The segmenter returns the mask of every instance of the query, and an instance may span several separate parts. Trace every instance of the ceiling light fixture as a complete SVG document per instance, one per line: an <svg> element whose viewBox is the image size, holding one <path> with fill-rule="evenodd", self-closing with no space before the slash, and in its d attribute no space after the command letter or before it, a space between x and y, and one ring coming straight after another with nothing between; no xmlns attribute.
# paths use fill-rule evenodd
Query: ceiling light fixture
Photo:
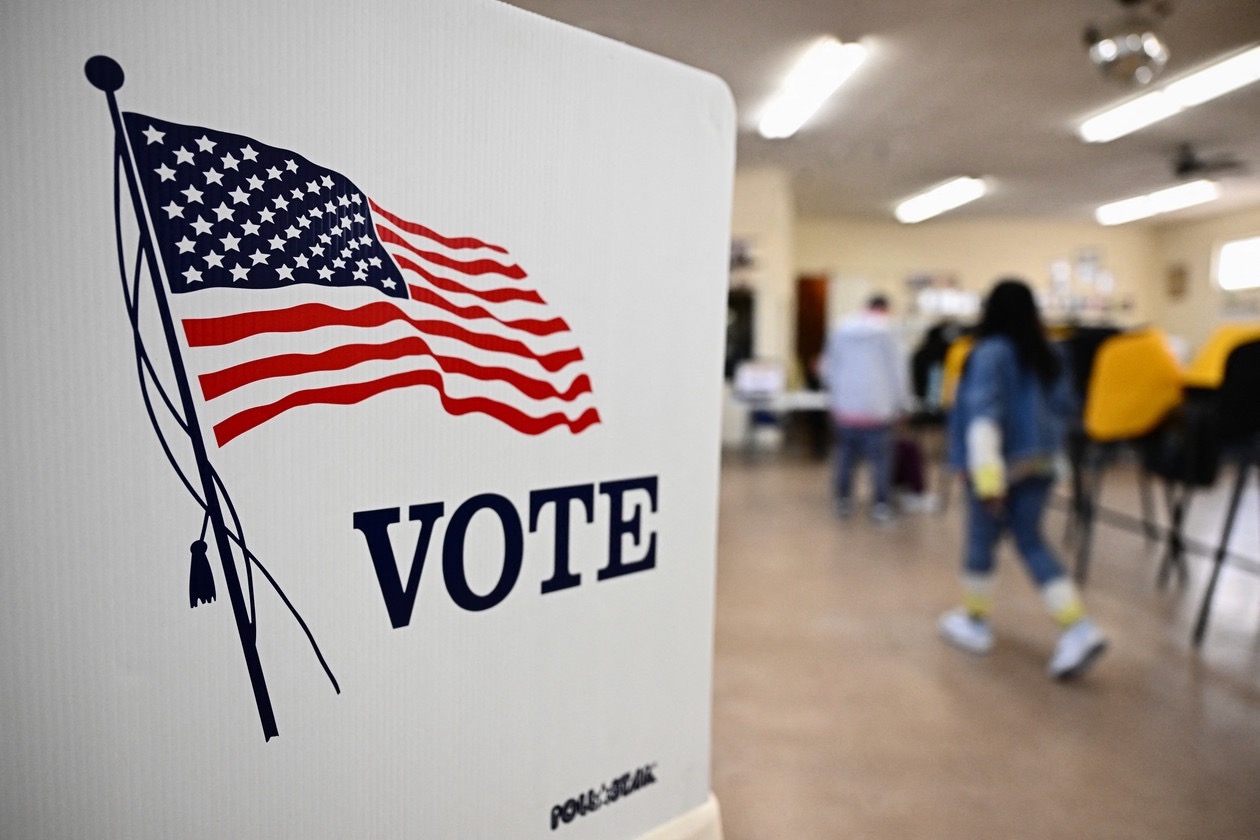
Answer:
<svg viewBox="0 0 1260 840"><path fill-rule="evenodd" d="M1094 25L1087 27L1084 36L1090 60L1109 78L1139 85L1149 84L1163 69L1169 59L1169 50L1159 31L1159 25L1169 14L1169 5L1162 0L1118 0L1127 10L1120 18L1102 27ZM1148 5L1148 13L1143 13L1138 7Z"/></svg>
<svg viewBox="0 0 1260 840"><path fill-rule="evenodd" d="M842 43L833 37L826 36L815 43L799 60L763 111L758 126L759 133L768 140L790 137L814 114L823 103L857 68L865 58L867 49L859 43Z"/></svg>
<svg viewBox="0 0 1260 840"><path fill-rule="evenodd" d="M920 222L978 199L988 191L984 179L975 177L958 177L930 189L898 204L894 210L894 215L900 222L908 224Z"/></svg>
<svg viewBox="0 0 1260 840"><path fill-rule="evenodd" d="M1219 185L1210 180L1199 180L1159 191L1099 206L1094 213L1099 224L1107 226L1120 224L1205 203L1216 199L1220 193Z"/></svg>
<svg viewBox="0 0 1260 840"><path fill-rule="evenodd" d="M1125 102L1086 120L1079 126L1078 133L1082 140L1093 143L1108 142L1200 104L1260 80L1260 44L1212 63L1161 88Z"/></svg>

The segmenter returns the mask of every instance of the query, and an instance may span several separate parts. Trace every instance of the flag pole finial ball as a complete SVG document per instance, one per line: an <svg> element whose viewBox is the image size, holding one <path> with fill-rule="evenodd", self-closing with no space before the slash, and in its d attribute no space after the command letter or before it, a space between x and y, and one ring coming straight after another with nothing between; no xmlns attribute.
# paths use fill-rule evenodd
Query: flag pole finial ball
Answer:
<svg viewBox="0 0 1260 840"><path fill-rule="evenodd" d="M89 81L96 87L105 92L115 92L124 84L124 74L120 65L110 57L98 55L91 58L86 62L85 73Z"/></svg>

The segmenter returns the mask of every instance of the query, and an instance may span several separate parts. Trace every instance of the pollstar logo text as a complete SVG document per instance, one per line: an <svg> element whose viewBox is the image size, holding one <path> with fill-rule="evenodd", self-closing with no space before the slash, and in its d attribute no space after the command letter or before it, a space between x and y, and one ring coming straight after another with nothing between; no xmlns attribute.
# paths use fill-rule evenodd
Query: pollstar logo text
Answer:
<svg viewBox="0 0 1260 840"><path fill-rule="evenodd" d="M610 805L643 788L656 782L656 762L652 762L633 771L625 773L601 785L598 789L593 788L552 807L550 814L550 825L552 831L580 816L585 816L605 806Z"/></svg>

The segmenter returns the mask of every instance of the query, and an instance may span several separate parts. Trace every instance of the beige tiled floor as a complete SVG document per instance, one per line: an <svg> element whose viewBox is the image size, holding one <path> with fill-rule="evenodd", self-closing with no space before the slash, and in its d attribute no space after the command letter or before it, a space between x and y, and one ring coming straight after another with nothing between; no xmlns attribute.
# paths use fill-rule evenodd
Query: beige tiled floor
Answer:
<svg viewBox="0 0 1260 840"><path fill-rule="evenodd" d="M1160 547L1116 526L1098 525L1085 601L1113 640L1111 650L1080 684L1056 684L1043 673L1057 633L1009 547L1000 558L995 625L999 642L989 657L974 658L946 646L934 635L937 614L954 604L962 518L957 496L946 513L907 515L890 528L834 517L827 491L828 465L793 455L725 458L721 489L715 683L713 777L727 840L905 838L1260 838L1260 574L1227 569L1205 645L1196 652L1189 634L1207 571L1203 558L1190 558L1190 581L1161 590L1154 584ZM1253 487L1245 499L1234 550L1260 558L1260 505ZM1225 487L1195 500L1189 530L1213 543ZM1109 472L1103 503L1136 512L1133 473L1122 467ZM1047 515L1047 532L1057 546L1065 530L1061 508Z"/></svg>

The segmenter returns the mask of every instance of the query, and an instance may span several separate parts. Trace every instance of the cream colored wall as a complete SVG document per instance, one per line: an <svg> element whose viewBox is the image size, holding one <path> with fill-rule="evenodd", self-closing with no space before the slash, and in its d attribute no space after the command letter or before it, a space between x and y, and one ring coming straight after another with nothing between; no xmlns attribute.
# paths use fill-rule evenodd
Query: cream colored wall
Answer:
<svg viewBox="0 0 1260 840"><path fill-rule="evenodd" d="M1155 227L1160 283L1154 302L1154 318L1169 332L1184 337L1192 348L1198 346L1221 321L1242 318L1260 320L1260 291L1226 293L1219 289L1212 274L1214 252L1223 241L1260 235L1260 208L1183 223ZM1182 295L1174 297L1167 291L1166 278L1175 266L1185 267L1186 287Z"/></svg>
<svg viewBox="0 0 1260 840"><path fill-rule="evenodd" d="M907 302L905 278L924 272L956 276L962 289L983 293L999 276L1021 276L1040 289L1048 289L1052 262L1072 259L1085 249L1099 253L1102 266L1114 274L1116 298L1132 298L1134 309L1117 317L1123 324L1150 320L1156 304L1156 282L1160 275L1153 231L1140 227L1108 228L1086 223L999 220L957 221L935 220L916 225L848 218L799 219L796 226L796 267L802 273L822 272L840 282L886 291L902 311Z"/></svg>
<svg viewBox="0 0 1260 840"><path fill-rule="evenodd" d="M786 173L775 169L745 169L738 172L735 179L732 221L732 238L752 244L755 266L733 272L732 284L752 287L755 297L754 330L754 352L757 356L788 359L794 328L794 302L796 269L794 233L795 215L794 199L790 179Z"/></svg>

